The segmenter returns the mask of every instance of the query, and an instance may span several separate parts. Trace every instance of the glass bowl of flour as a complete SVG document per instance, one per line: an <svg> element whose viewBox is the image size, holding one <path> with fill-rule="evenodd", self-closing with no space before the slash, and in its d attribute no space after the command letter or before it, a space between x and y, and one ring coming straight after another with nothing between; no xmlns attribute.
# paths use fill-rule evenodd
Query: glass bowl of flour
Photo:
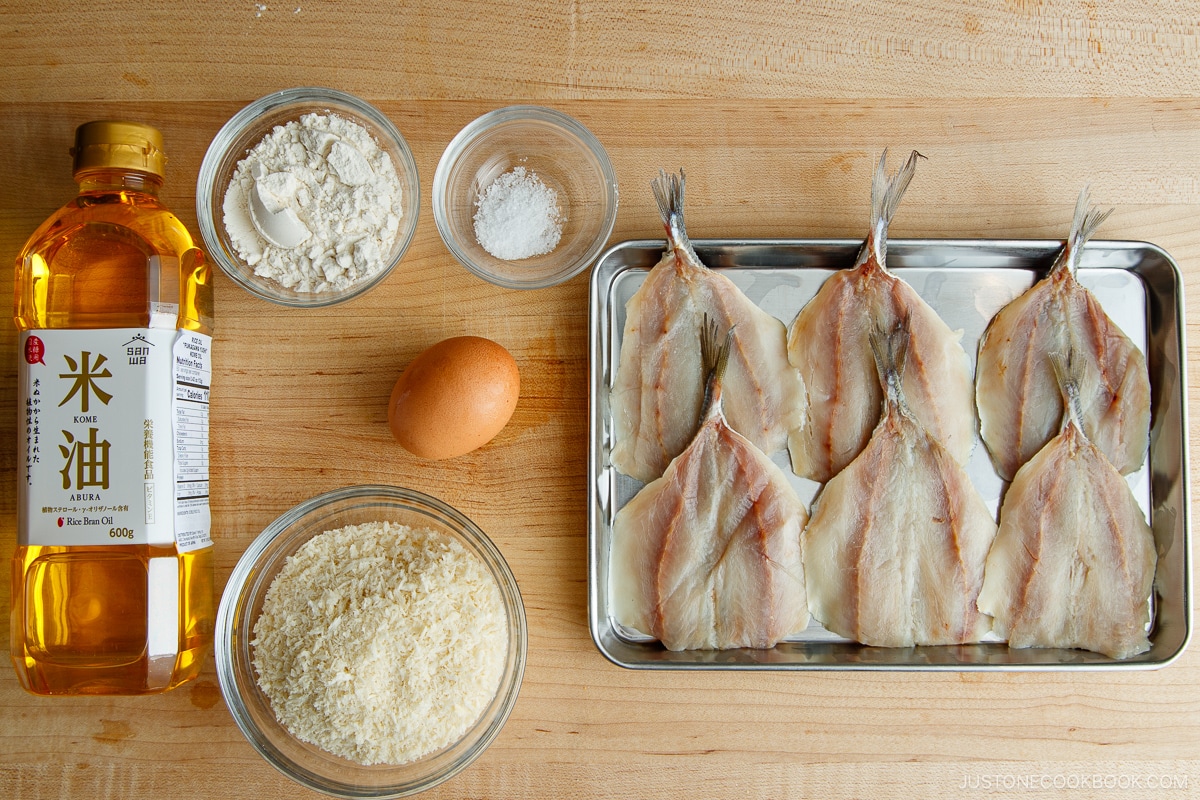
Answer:
<svg viewBox="0 0 1200 800"><path fill-rule="evenodd" d="M433 213L440 235L453 256L475 275L505 288L534 289L558 284L584 271L601 253L614 227L618 202L617 179L604 147L588 129L571 117L553 109L534 106L511 106L491 111L466 125L448 145L436 168L433 184Z"/></svg>
<svg viewBox="0 0 1200 800"><path fill-rule="evenodd" d="M381 282L401 260L416 232L420 187L414 158L404 138L386 116L364 101L333 89L304 87L281 91L258 99L235 114L215 136L203 160L197 185L197 219L210 255L231 279L258 298L288 306L317 307L349 300Z"/></svg>

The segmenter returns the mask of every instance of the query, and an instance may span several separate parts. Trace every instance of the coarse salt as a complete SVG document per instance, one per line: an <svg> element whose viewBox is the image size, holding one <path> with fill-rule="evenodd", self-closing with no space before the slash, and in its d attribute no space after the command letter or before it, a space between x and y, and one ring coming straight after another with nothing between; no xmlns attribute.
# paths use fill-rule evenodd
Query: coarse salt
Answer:
<svg viewBox="0 0 1200 800"><path fill-rule="evenodd" d="M474 228L477 241L491 255L502 260L518 260L551 252L560 241L565 214L559 211L557 191L545 184L538 175L522 166L518 166L496 178L483 192L477 201Z"/></svg>

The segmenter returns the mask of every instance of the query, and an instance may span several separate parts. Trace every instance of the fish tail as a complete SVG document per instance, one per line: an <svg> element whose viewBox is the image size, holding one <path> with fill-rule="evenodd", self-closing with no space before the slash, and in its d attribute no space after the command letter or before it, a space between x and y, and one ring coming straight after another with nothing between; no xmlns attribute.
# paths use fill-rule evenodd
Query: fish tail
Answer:
<svg viewBox="0 0 1200 800"><path fill-rule="evenodd" d="M687 240L686 229L683 216L685 189L685 175L682 167L677 175L660 169L658 177L651 180L651 187L657 203L664 226L671 240L671 245L676 248L679 242Z"/></svg>
<svg viewBox="0 0 1200 800"><path fill-rule="evenodd" d="M1076 273L1081 252L1087 241L1091 239L1101 225L1113 212L1113 208L1103 210L1094 207L1089 208L1090 186L1085 186L1080 193L1075 207L1071 229L1065 246L1055 267L1069 270L1072 275Z"/></svg>
<svg viewBox="0 0 1200 800"><path fill-rule="evenodd" d="M885 408L890 405L907 410L902 384L911 336L911 312L906 312L889 330L881 317L876 317L868 336L880 380L885 396Z"/></svg>
<svg viewBox="0 0 1200 800"><path fill-rule="evenodd" d="M659 175L650 182L668 238L668 246L696 266L704 267L694 250L687 235L684 219L685 174L682 167L677 175L660 169Z"/></svg>
<svg viewBox="0 0 1200 800"><path fill-rule="evenodd" d="M880 266L884 265L886 257L887 230L914 175L918 158L926 158L914 149L904 165L893 175L889 176L886 169L887 149L884 149L873 177L871 195L872 207L869 240L871 247L867 255L873 254Z"/></svg>
<svg viewBox="0 0 1200 800"><path fill-rule="evenodd" d="M731 349L735 326L729 329L722 340L717 322L706 313L704 313L700 334L701 361L705 376L705 387L700 416L701 425L717 409L721 407L721 388L726 370Z"/></svg>
<svg viewBox="0 0 1200 800"><path fill-rule="evenodd" d="M1048 354L1049 359L1063 398L1065 409L1063 429L1073 424L1080 433L1084 433L1082 400L1079 386L1083 380L1084 364L1077 356L1077 351L1069 339L1065 352L1056 351Z"/></svg>

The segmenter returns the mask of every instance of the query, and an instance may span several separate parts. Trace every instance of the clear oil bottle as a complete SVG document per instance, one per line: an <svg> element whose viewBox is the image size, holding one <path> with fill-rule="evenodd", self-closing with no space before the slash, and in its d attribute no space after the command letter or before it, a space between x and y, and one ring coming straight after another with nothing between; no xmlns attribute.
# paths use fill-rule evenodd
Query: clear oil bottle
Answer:
<svg viewBox="0 0 1200 800"><path fill-rule="evenodd" d="M18 443L18 546L12 563L11 656L23 688L37 694L145 694L163 692L197 676L210 645L214 620L212 550L208 501L208 391L211 368L212 291L209 266L184 226L158 199L165 160L158 130L132 122L100 121L79 126L72 152L79 195L39 227L16 259L15 320L19 332Z"/></svg>

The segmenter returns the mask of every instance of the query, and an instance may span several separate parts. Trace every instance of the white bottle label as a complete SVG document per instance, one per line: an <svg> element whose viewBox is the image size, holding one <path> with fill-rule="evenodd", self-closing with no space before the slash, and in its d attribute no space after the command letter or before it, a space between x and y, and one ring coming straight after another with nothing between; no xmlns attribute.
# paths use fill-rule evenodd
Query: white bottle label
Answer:
<svg viewBox="0 0 1200 800"><path fill-rule="evenodd" d="M21 545L64 546L115 544L176 544L181 552L211 546L208 494L208 413L211 337L193 332L153 327L92 330L36 330L22 333L18 375L19 429L24 435L24 465L19 464L18 501L24 510L18 533Z"/></svg>

